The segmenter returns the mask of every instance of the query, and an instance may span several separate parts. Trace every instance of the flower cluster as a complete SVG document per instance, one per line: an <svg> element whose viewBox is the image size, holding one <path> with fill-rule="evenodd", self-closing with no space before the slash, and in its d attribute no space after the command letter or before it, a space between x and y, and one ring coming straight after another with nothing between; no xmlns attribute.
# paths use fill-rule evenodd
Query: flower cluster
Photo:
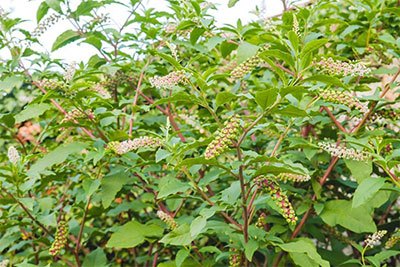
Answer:
<svg viewBox="0 0 400 267"><path fill-rule="evenodd" d="M365 161L368 157L368 155L363 151L357 151L353 148L348 148L341 146L337 146L337 145L333 143L323 142L319 142L318 144L321 148L329 153L333 156L341 158L354 160L359 161Z"/></svg>
<svg viewBox="0 0 400 267"><path fill-rule="evenodd" d="M300 37L300 33L299 24L297 17L294 12L293 15L293 30L298 37Z"/></svg>
<svg viewBox="0 0 400 267"><path fill-rule="evenodd" d="M235 139L239 133L240 125L240 119L235 115L228 120L224 123L224 127L217 131L215 139L207 146L205 153L205 159L211 159L219 155L226 150L228 146L232 145L232 139Z"/></svg>
<svg viewBox="0 0 400 267"><path fill-rule="evenodd" d="M8 150L8 154L7 155L10 162L15 165L16 164L19 162L20 158L19 152L17 150L14 146L10 146Z"/></svg>
<svg viewBox="0 0 400 267"><path fill-rule="evenodd" d="M0 263L0 267L8 267L9 265L9 260L2 260Z"/></svg>
<svg viewBox="0 0 400 267"><path fill-rule="evenodd" d="M158 212L157 210L157 215L162 221L166 223L171 230L173 230L177 228L178 224L176 222L173 217L166 213L160 210Z"/></svg>
<svg viewBox="0 0 400 267"><path fill-rule="evenodd" d="M187 78L184 71L175 71L163 76L156 76L149 79L150 82L152 86L156 87L157 89L166 88L170 88L176 85L181 82L185 83Z"/></svg>
<svg viewBox="0 0 400 267"><path fill-rule="evenodd" d="M77 109L76 109L67 113L61 123L72 122L76 121L77 119L84 118L88 118L91 120L95 118L95 117L94 113L90 110L83 112Z"/></svg>
<svg viewBox="0 0 400 267"><path fill-rule="evenodd" d="M102 83L97 83L89 89L95 92L101 96L102 98L106 99L110 99L111 97L111 95Z"/></svg>
<svg viewBox="0 0 400 267"><path fill-rule="evenodd" d="M76 63L74 62L68 65L64 74L64 79L68 82L70 82L73 78L75 74L76 70L76 66L75 68Z"/></svg>
<svg viewBox="0 0 400 267"><path fill-rule="evenodd" d="M55 13L53 14L52 14L41 22L34 30L32 33L32 36L36 38L41 36L44 33L52 26L59 21L62 16L59 14Z"/></svg>
<svg viewBox="0 0 400 267"><path fill-rule="evenodd" d="M44 80L37 81L38 86L39 86L45 89L55 90L56 89L66 89L66 85L65 83L60 81L47 79L42 79Z"/></svg>
<svg viewBox="0 0 400 267"><path fill-rule="evenodd" d="M51 247L49 250L49 255L50 253L53 257L54 256L60 253L61 250L65 245L67 241L68 228L67 223L63 220L61 220L58 224L54 242L53 242Z"/></svg>
<svg viewBox="0 0 400 267"><path fill-rule="evenodd" d="M35 135L39 134L41 132L41 128L39 124L32 124L32 122L28 121L24 123L24 125L19 128L18 131L17 137L24 143L28 141L33 142L35 142Z"/></svg>
<svg viewBox="0 0 400 267"><path fill-rule="evenodd" d="M233 70L231 73L232 78L236 79L240 79L244 77L246 74L250 72L255 68L261 63L264 61L260 58L260 54L266 50L270 46L266 45L260 49L256 54L240 64L235 68Z"/></svg>
<svg viewBox="0 0 400 267"><path fill-rule="evenodd" d="M255 182L258 186L262 188L271 196L272 200L274 200L276 204L281 210L280 210L282 214L288 223L292 224L296 223L298 219L296 215L295 214L294 210L286 195L276 183L270 180L264 176L260 176L256 178Z"/></svg>
<svg viewBox="0 0 400 267"><path fill-rule="evenodd" d="M399 241L400 243L400 232L399 230L389 238L385 244L385 248L387 249L391 248L397 244Z"/></svg>
<svg viewBox="0 0 400 267"><path fill-rule="evenodd" d="M375 115L376 114L384 118L392 120L396 120L400 119L400 113L398 113L395 109L391 108L386 108L388 109L383 109L376 111Z"/></svg>
<svg viewBox="0 0 400 267"><path fill-rule="evenodd" d="M365 241L365 247L371 247L371 248L375 246L379 245L381 238L388 232L385 230L381 230L377 232L376 232L373 234L368 236L366 240Z"/></svg>
<svg viewBox="0 0 400 267"><path fill-rule="evenodd" d="M323 90L319 91L319 96L320 94L321 98L329 102L340 104L342 104L349 107L350 108L355 108L364 113L368 112L368 108L361 103L358 99L353 96L348 92L325 89L326 90Z"/></svg>
<svg viewBox="0 0 400 267"><path fill-rule="evenodd" d="M126 140L121 142L115 141L108 143L107 148L108 149L120 155L127 153L133 150L136 150L140 148L153 148L160 147L162 144L160 139L151 137L143 136L145 137L134 138L136 139L130 140Z"/></svg>
<svg viewBox="0 0 400 267"><path fill-rule="evenodd" d="M288 181L297 182L303 182L308 181L312 178L308 175L304 175L292 173L280 173L280 174L276 176L279 180L286 182Z"/></svg>
<svg viewBox="0 0 400 267"><path fill-rule="evenodd" d="M229 262L229 266L232 267L238 267L242 266L242 262L241 253L235 248L230 248Z"/></svg>
<svg viewBox="0 0 400 267"><path fill-rule="evenodd" d="M352 63L344 62L330 58L326 59L322 58L319 62L315 63L318 69L325 71L330 74L332 75L355 76L364 76L370 73L371 69L367 68L363 63Z"/></svg>

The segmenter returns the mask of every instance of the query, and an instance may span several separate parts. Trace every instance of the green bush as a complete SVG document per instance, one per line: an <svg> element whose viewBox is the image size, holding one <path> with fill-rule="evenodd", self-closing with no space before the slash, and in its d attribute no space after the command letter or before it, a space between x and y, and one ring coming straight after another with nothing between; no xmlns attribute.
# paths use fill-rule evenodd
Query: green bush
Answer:
<svg viewBox="0 0 400 267"><path fill-rule="evenodd" d="M361 0L319 1L303 7L292 7L279 16L244 24L217 26L209 11L216 7L202 0L169 0L170 13L143 8L141 1L87 0L72 8L68 0L45 0L37 11L37 28L31 32L24 29L23 18L14 18L1 9L0 48L10 56L0 62L1 115L0 214L0 259L14 266L255 266L396 266L399 262L399 206L400 180L399 99L400 9L398 0ZM69 66L41 49L40 36L59 20L68 20L73 27L57 37L51 49L56 50L73 43L88 43L98 51L88 61ZM113 5L127 10L125 23L118 27L99 12Z"/></svg>

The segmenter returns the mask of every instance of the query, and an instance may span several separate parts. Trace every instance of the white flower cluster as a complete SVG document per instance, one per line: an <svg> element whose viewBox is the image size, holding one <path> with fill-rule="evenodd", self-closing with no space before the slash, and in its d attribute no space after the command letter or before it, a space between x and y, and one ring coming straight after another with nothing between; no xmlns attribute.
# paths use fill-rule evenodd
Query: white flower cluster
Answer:
<svg viewBox="0 0 400 267"><path fill-rule="evenodd" d="M59 21L62 16L59 14L53 13L55 14L52 14L41 22L34 30L32 33L32 36L36 38L41 36L44 33L52 26Z"/></svg>
<svg viewBox="0 0 400 267"><path fill-rule="evenodd" d="M381 230L377 232L376 232L373 234L368 236L366 240L365 241L365 247L371 247L371 248L380 244L380 242L381 238L388 232L385 230Z"/></svg>
<svg viewBox="0 0 400 267"><path fill-rule="evenodd" d="M17 164L20 159L20 157L19 153L15 147L14 146L10 146L8 150L8 155L7 153L9 161L13 164Z"/></svg>
<svg viewBox="0 0 400 267"><path fill-rule="evenodd" d="M4 260L0 262L0 267L7 267L9 264L9 260Z"/></svg>
<svg viewBox="0 0 400 267"><path fill-rule="evenodd" d="M365 152L361 151L357 151L353 148L348 148L341 146L337 146L337 145L333 143L323 142L319 142L318 144L321 148L329 153L333 156L340 157L338 158L350 159L358 161L365 161L368 157L368 156Z"/></svg>
<svg viewBox="0 0 400 267"><path fill-rule="evenodd" d="M126 140L121 142L115 141L108 143L107 148L111 150L120 155L127 153L133 150L136 150L140 148L153 148L160 147L162 144L160 140L161 139L145 136L143 137L136 138L132 140Z"/></svg>
<svg viewBox="0 0 400 267"><path fill-rule="evenodd" d="M296 34L299 38L300 37L300 33L299 24L297 17L294 12L293 14L293 30Z"/></svg>
<svg viewBox="0 0 400 267"><path fill-rule="evenodd" d="M332 59L333 58L327 58L329 59L322 58L319 62L315 63L318 69L324 70L330 74L334 75L355 76L365 76L371 72L371 70L362 63L350 63Z"/></svg>
<svg viewBox="0 0 400 267"><path fill-rule="evenodd" d="M185 73L182 71L174 71L165 76L156 76L149 79L150 82L152 86L156 87L157 89L166 88L170 88L176 85L181 82L185 82L186 78Z"/></svg>
<svg viewBox="0 0 400 267"><path fill-rule="evenodd" d="M76 64L77 63L73 62L68 65L64 74L64 79L69 82L72 80L75 74L76 70Z"/></svg>
<svg viewBox="0 0 400 267"><path fill-rule="evenodd" d="M95 118L95 116L92 110L87 110L85 113L77 109L73 109L75 110L70 111L66 114L64 118L60 123L73 122L77 119L84 118L92 119L91 120Z"/></svg>

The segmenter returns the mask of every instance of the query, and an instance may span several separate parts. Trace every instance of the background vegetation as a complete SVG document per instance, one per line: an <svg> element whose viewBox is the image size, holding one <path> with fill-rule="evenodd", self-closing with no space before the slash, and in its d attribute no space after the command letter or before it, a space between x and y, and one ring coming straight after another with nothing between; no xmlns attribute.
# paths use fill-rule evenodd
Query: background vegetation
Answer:
<svg viewBox="0 0 400 267"><path fill-rule="evenodd" d="M399 228L400 158L398 88L400 41L400 9L398 0L361 0L319 1L306 6L289 8L279 16L250 23L216 27L214 18L207 13L214 6L202 0L169 0L170 13L144 9L140 1L86 0L76 7L71 7L68 0L45 0L37 11L37 28L31 33L20 26L24 18L12 18L2 9L0 13L0 48L9 51L9 58L1 60L0 152L0 258L3 266L225 266L396 266L399 262ZM99 50L87 63L67 64L41 51L38 37L59 20L68 20L74 28L61 34L53 44L54 51L73 42L85 42ZM120 28L111 27L107 16L97 11L110 5L123 5L130 13Z"/></svg>

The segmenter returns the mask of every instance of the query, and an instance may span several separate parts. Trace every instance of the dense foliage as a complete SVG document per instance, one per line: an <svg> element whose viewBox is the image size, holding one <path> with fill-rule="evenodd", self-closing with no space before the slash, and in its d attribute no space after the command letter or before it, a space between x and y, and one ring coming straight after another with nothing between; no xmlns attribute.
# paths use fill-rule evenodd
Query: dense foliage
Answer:
<svg viewBox="0 0 400 267"><path fill-rule="evenodd" d="M169 0L170 12L160 12L145 8L139 0L82 0L78 6L71 6L68 0L45 0L37 11L37 28L31 32L24 29L24 20L0 10L0 48L10 55L0 61L0 127L1 138L0 159L0 266L27 266L237 266L394 266L399 263L400 165L399 117L400 29L400 9L398 0L322 0L303 7L292 7L279 16L267 20L259 9L259 20L249 24L217 26L209 11L216 7L202 0ZM53 51L74 42L91 44L98 52L87 62L73 64L52 58L40 45L41 35L60 20L68 20L72 25L53 43ZM117 27L104 13L112 5L125 9L126 23Z"/></svg>

